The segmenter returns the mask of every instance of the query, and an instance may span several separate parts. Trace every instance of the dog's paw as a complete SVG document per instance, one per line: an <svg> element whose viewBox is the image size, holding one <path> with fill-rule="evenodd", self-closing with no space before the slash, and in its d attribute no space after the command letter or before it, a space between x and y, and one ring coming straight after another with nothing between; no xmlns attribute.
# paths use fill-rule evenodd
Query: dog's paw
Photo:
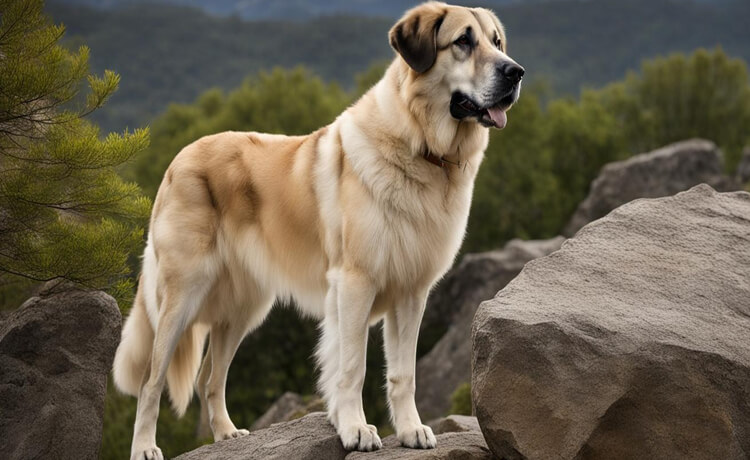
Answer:
<svg viewBox="0 0 750 460"><path fill-rule="evenodd" d="M436 439L431 428L425 425L416 425L415 427L409 428L399 432L397 437L403 446L408 448L429 449L435 448L437 444Z"/></svg>
<svg viewBox="0 0 750 460"><path fill-rule="evenodd" d="M372 425L360 424L362 425L353 425L342 429L339 433L343 445L346 450L354 450L368 452L377 450L382 447L382 443L377 433L377 429Z"/></svg>
<svg viewBox="0 0 750 460"><path fill-rule="evenodd" d="M218 440L225 440L243 437L248 435L250 432L246 429L237 429L221 433L217 436Z"/></svg>
<svg viewBox="0 0 750 460"><path fill-rule="evenodd" d="M154 446L144 449L137 449L132 452L131 456L131 460L164 460L164 457L162 453L161 449L156 446Z"/></svg>

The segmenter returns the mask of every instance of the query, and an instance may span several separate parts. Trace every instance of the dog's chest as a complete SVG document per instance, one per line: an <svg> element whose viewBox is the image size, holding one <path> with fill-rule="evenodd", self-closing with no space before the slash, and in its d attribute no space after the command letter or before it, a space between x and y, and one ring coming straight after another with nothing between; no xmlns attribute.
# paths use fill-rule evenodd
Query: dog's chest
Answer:
<svg viewBox="0 0 750 460"><path fill-rule="evenodd" d="M380 276L384 284L390 285L397 284L402 286L431 284L450 267L463 239L471 200L471 183L467 180L457 183L449 183L446 177L444 182L437 181L427 184L409 186L393 184L380 190L380 195L373 193L369 210L358 215L361 221L357 227L363 229L364 246L369 248L366 261L372 272Z"/></svg>

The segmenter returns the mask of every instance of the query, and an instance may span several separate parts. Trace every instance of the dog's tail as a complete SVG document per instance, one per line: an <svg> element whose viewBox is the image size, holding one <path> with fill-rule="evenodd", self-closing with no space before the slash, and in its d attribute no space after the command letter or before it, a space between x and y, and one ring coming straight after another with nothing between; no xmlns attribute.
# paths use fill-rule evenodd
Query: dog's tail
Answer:
<svg viewBox="0 0 750 460"><path fill-rule="evenodd" d="M184 414L193 396L197 374L199 370L203 353L204 343L208 332L206 327L197 324L189 327L185 332L178 344L167 371L167 383L172 407L176 415L180 417Z"/></svg>
<svg viewBox="0 0 750 460"><path fill-rule="evenodd" d="M138 396L142 382L150 364L150 360L154 338L154 331L148 317L144 296L144 273L139 280L139 284L134 303L123 328L121 340L116 352L113 367L113 376L115 385L121 392L135 396Z"/></svg>
<svg viewBox="0 0 750 460"><path fill-rule="evenodd" d="M113 376L116 387L123 393L138 396L144 377L149 370L155 334L155 326L149 316L149 311L153 311L154 323L159 312L156 305L146 305L149 300L156 302L156 285L157 267L155 255L149 244L144 254L142 275L140 276L134 304L123 328L121 341L116 352L113 368ZM179 341L168 367L166 378L173 410L179 418L184 414L193 396L195 380L200 366L205 339L208 331L206 327L196 324L188 327Z"/></svg>

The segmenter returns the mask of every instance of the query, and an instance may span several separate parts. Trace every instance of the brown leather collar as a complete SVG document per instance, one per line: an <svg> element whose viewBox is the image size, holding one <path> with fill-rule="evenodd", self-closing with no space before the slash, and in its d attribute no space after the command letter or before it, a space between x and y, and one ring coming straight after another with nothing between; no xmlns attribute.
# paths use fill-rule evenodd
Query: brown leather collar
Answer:
<svg viewBox="0 0 750 460"><path fill-rule="evenodd" d="M446 164L455 166L461 168L461 162L455 162L447 160L438 156L434 154L429 150L425 150L422 155L423 158L433 164L442 168L446 168Z"/></svg>

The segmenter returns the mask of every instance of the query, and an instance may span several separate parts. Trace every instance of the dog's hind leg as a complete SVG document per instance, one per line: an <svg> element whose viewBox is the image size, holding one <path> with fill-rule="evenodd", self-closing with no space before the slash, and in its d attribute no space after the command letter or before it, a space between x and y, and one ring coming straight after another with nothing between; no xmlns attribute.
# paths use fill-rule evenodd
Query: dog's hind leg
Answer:
<svg viewBox="0 0 750 460"><path fill-rule="evenodd" d="M210 333L209 336L207 350L203 359L196 383L197 392L199 396L201 409L198 428L195 436L199 439L207 438L212 435L211 431L208 410L208 406L205 400L205 388L212 369L211 356L211 346Z"/></svg>
<svg viewBox="0 0 750 460"><path fill-rule="evenodd" d="M160 310L151 357L150 370L141 387L138 398L136 418L131 453L131 460L163 460L163 454L156 445L155 438L160 398L164 387L168 366L179 341L185 331L195 317L213 281L213 277L209 273L199 272L189 280L174 274L170 283L166 283ZM180 278L181 282L177 282L176 278Z"/></svg>
<svg viewBox="0 0 750 460"><path fill-rule="evenodd" d="M337 430L345 449L350 450L370 451L379 449L382 445L381 441L372 425L368 425L364 416L362 400L362 391L365 375L366 353L369 319L376 293L376 289L371 279L363 273L352 270L342 270L337 283L339 357L335 403Z"/></svg>
<svg viewBox="0 0 750 460"><path fill-rule="evenodd" d="M403 446L413 448L435 448L436 440L431 428L422 424L415 402L415 380L416 348L419 329L425 306L427 293L423 293L411 295L403 299L402 303L392 306L386 314L383 331L387 369L388 402L397 436Z"/></svg>
<svg viewBox="0 0 750 460"><path fill-rule="evenodd" d="M202 407L205 407L207 419L213 433L214 440L217 441L244 436L250 433L245 429L237 429L231 420L227 411L225 395L228 370L236 351L245 335L251 330L260 325L273 305L272 299L269 297L259 302L254 302L250 308L236 308L237 315L229 320L215 323L211 326L210 337L210 345L207 353L206 364L199 379L198 390ZM204 377L205 381L201 382Z"/></svg>

